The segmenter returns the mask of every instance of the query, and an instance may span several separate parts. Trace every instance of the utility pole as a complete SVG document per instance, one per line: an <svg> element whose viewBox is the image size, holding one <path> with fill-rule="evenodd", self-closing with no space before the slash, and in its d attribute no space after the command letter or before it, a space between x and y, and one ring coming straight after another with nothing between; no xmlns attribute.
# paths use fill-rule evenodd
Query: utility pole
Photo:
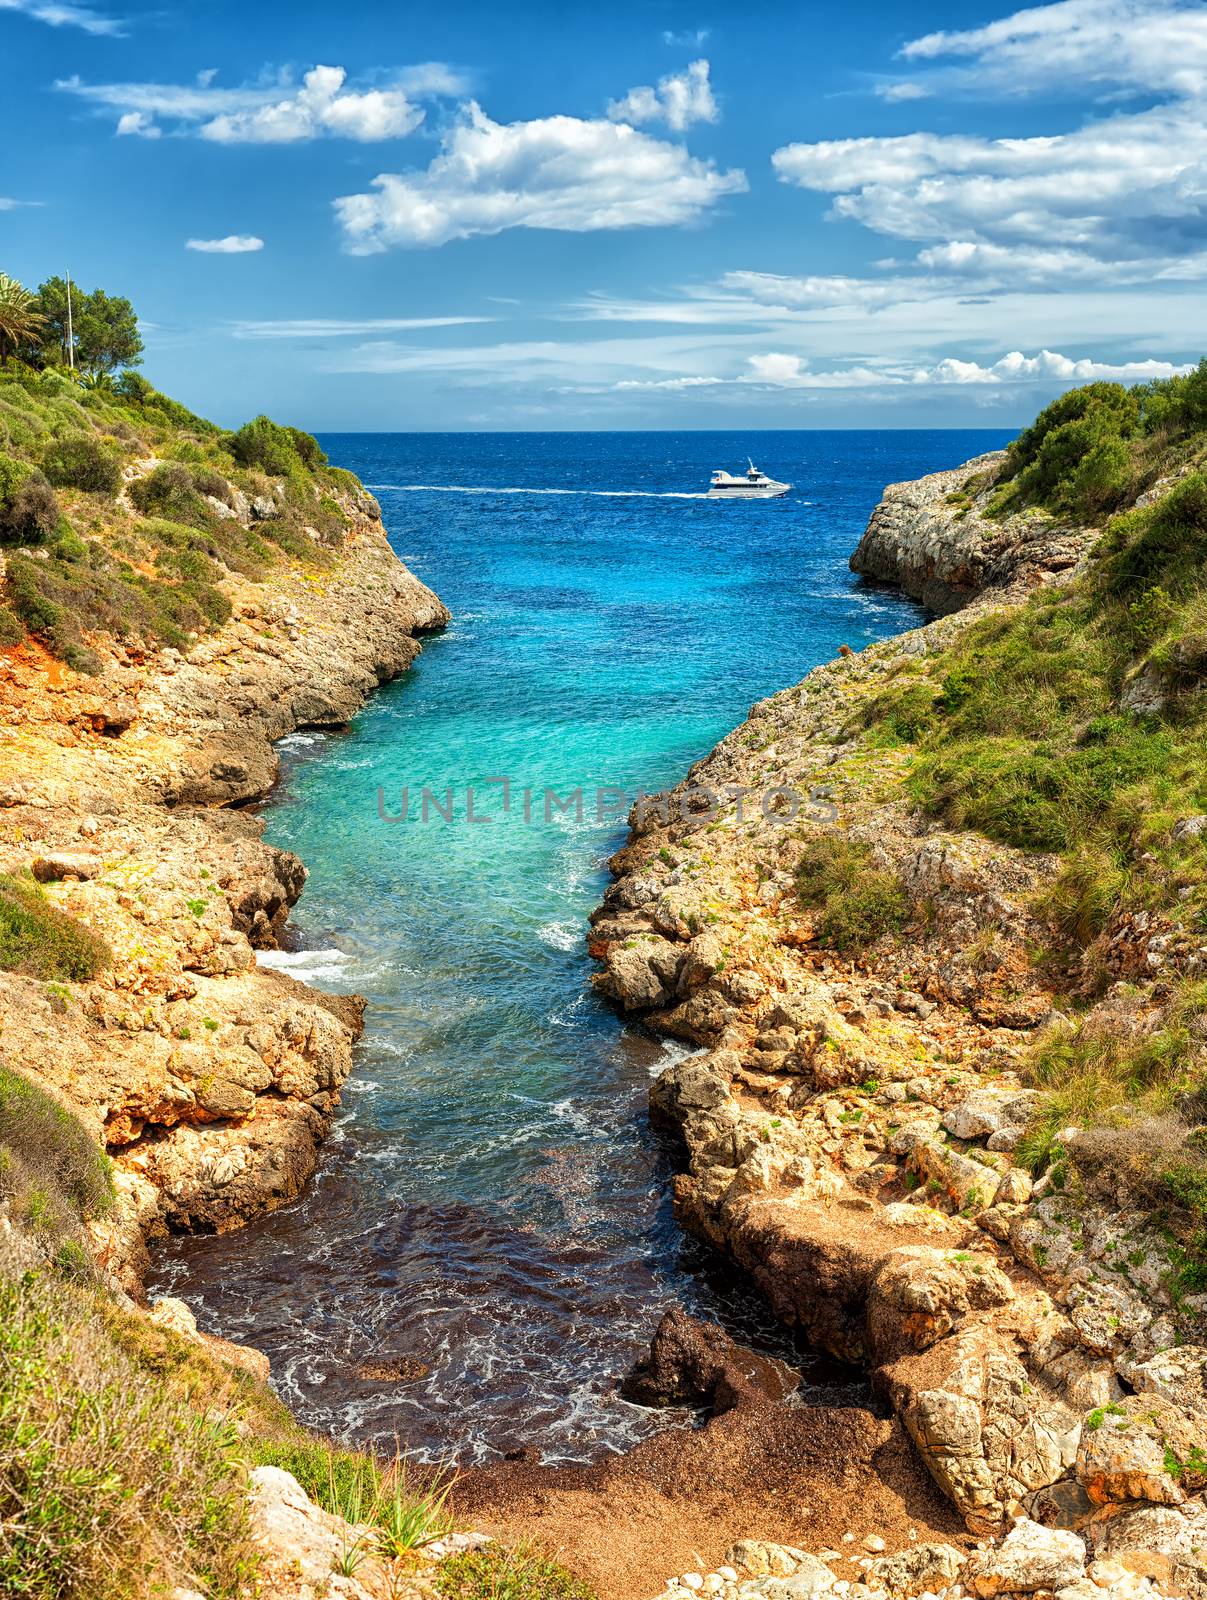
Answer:
<svg viewBox="0 0 1207 1600"><path fill-rule="evenodd" d="M70 370L74 373L74 351L72 317L71 278L68 271L66 279L67 293L67 350Z"/></svg>

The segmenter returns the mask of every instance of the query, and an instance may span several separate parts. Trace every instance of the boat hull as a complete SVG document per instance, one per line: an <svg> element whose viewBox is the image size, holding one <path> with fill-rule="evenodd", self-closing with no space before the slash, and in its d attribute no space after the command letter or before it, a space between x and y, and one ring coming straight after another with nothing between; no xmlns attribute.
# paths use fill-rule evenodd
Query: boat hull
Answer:
<svg viewBox="0 0 1207 1600"><path fill-rule="evenodd" d="M771 482L760 486L739 485L732 487L727 486L710 488L706 497L720 500L729 499L768 499L781 497L790 491L792 485Z"/></svg>

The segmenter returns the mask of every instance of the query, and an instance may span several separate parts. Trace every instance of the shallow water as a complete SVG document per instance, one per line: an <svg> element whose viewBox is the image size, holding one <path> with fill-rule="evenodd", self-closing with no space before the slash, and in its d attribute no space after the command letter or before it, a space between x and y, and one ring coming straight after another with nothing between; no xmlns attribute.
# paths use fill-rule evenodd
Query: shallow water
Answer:
<svg viewBox="0 0 1207 1600"><path fill-rule="evenodd" d="M647 1083L670 1055L596 1002L587 990L586 919L608 881L602 862L625 836L621 820L595 817L597 789L654 790L674 782L760 699L834 654L915 625L913 604L855 580L846 563L884 484L953 464L1005 441L1000 433L869 433L327 436L329 456L376 487L394 548L448 603L455 619L406 677L378 694L346 735L301 732L282 742L282 781L267 810L268 838L301 854L312 874L292 924L296 949L267 959L327 988L369 997L368 1026L319 1175L299 1202L231 1237L174 1240L158 1252L153 1286L188 1297L207 1327L267 1351L279 1390L305 1421L346 1439L391 1441L468 1462L533 1443L551 1460L583 1460L626 1445L670 1420L620 1401L614 1387L671 1303L719 1319L759 1347L791 1353L755 1296L681 1240L666 1197L670 1165L644 1121ZM798 487L780 502L715 503L700 497L713 467L738 468L750 449L763 470ZM427 1374L398 1384L355 1375L363 1362L417 1360ZM584 814L543 812L546 786L562 797L582 786ZM425 784L444 807L454 788L453 821L420 804ZM494 821L466 821L466 786ZM532 823L524 822L523 788L533 790ZM510 811L502 811L501 776L510 778Z"/></svg>

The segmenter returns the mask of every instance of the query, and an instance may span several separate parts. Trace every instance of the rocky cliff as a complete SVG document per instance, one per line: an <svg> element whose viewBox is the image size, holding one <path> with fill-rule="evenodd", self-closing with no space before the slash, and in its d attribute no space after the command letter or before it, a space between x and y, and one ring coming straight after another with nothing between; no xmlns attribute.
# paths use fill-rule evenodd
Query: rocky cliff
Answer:
<svg viewBox="0 0 1207 1600"><path fill-rule="evenodd" d="M849 563L852 570L874 580L896 585L940 615L961 609L986 590L1008 590L1013 584L1025 588L1073 567L1093 541L1093 534L1035 510L988 523L980 516L1006 455L999 451L975 458L960 467L887 487Z"/></svg>
<svg viewBox="0 0 1207 1600"><path fill-rule="evenodd" d="M1079 940L1045 897L1066 868L1059 852L1016 848L918 805L916 706L952 707L965 692L967 630L1030 615L1028 597L1078 584L1099 534L1043 513L998 520L985 515L1000 459L984 459L886 492L851 563L858 571L901 584L947 616L900 638L841 656L755 708L674 792L670 813L637 819L591 933L600 993L645 1025L699 1047L653 1085L650 1114L681 1146L674 1209L684 1227L727 1254L755 1280L777 1315L838 1356L865 1364L942 1492L986 1545L968 1565L885 1579L870 1554L854 1592L1064 1592L1207 1596L1207 1356L1201 1323L1207 1306L1164 1205L1125 1178L1126 1157L1051 1092L1057 1070L1093 1038L1159 1039L1180 981L1205 969L1203 932L1159 911L1110 910ZM717 1594L780 1593L773 1579L743 1580L734 1563L706 1583ZM806 1573L811 1595L834 1584L797 1550L772 1571ZM1171 796L1167 828L1194 832L1193 793ZM1091 1183L1095 1138L1106 1140L1113 1172ZM1197 1046L1184 1034L1183 1093L1192 1082ZM1065 1015L1074 1003L1087 1019L1076 1032Z"/></svg>
<svg viewBox="0 0 1207 1600"><path fill-rule="evenodd" d="M74 1109L112 1155L120 1206L98 1229L102 1261L131 1288L140 1278L144 1237L164 1228L226 1229L295 1195L312 1170L360 1030L360 1003L322 995L257 962L256 950L270 948L306 877L301 861L262 842L260 821L238 807L266 795L278 772L273 741L297 728L342 726L375 687L406 669L419 650L418 635L447 621L445 607L394 557L372 498L347 480L325 495L326 516L342 525L338 537L316 545L314 559L277 560L253 577L222 568L230 619L179 649L98 634L88 640L100 671L74 672L32 636L0 653L0 873L39 880L51 905L106 941L112 958L90 981L47 982L15 971L0 972L0 1037L7 1062L34 1076ZM252 529L272 510L227 485L222 529ZM160 465L153 456L130 461L114 520L119 528L130 491Z"/></svg>

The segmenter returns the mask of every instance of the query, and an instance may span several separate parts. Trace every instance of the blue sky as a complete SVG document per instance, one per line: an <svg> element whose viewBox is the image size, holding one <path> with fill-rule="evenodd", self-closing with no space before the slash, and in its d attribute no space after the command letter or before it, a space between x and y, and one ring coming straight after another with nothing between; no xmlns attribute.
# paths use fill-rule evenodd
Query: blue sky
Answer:
<svg viewBox="0 0 1207 1600"><path fill-rule="evenodd" d="M226 424L262 409L297 425L321 429L1018 425L1067 385L1096 376L1162 376L1207 352L1207 5L1176 0L1077 0L1017 11L995 4L664 0L378 7L365 4L0 0L4 169L0 169L0 267L31 283L68 267L80 283L130 295L146 325L145 371L156 384Z"/></svg>

